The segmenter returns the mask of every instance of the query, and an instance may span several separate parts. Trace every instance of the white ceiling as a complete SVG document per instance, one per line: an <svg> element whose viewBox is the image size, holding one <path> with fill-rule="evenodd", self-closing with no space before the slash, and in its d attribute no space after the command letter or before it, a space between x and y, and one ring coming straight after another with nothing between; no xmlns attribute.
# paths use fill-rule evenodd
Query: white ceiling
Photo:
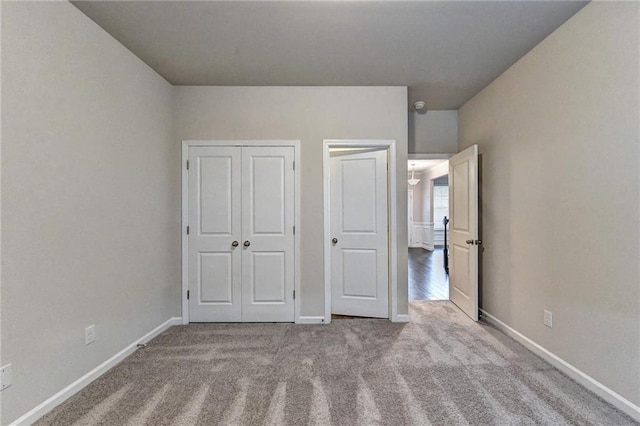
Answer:
<svg viewBox="0 0 640 426"><path fill-rule="evenodd" d="M423 99L430 110L457 109L584 6L587 2L569 1L297 1L76 1L72 3L174 85L291 86L409 86L409 104Z"/></svg>

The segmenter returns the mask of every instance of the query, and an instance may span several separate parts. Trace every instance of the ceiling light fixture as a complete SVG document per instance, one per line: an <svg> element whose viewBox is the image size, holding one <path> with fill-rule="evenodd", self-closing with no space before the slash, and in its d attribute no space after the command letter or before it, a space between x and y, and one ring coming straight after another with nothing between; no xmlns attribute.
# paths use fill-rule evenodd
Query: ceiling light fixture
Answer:
<svg viewBox="0 0 640 426"><path fill-rule="evenodd" d="M420 179L415 179L414 173L415 171L415 163L412 163L412 172L411 179L408 180L408 183L412 186L413 186L417 185L420 181Z"/></svg>
<svg viewBox="0 0 640 426"><path fill-rule="evenodd" d="M414 108L416 112L422 113L426 113L427 110L425 108L426 105L424 101L416 101L414 104Z"/></svg>

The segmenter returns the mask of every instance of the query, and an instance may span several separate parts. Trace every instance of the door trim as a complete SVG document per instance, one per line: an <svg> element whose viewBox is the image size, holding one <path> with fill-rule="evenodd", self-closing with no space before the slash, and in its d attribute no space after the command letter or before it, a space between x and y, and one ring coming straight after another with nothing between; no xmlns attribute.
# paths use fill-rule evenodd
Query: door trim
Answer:
<svg viewBox="0 0 640 426"><path fill-rule="evenodd" d="M301 232L300 221L300 141L296 140L182 140L181 172L182 180L182 197L181 238L182 284L181 289L182 311L182 324L189 324L189 309L187 297L188 285L188 240L186 232L188 221L188 172L186 167L189 147L202 146L208 147L225 146L244 147L267 146L293 147L295 164L294 175L294 224L296 231L294 235L294 289L296 296L294 300L294 320L296 324L300 322L300 237Z"/></svg>
<svg viewBox="0 0 640 426"><path fill-rule="evenodd" d="M330 240L331 236L330 197L330 148L371 148L386 149L389 167L387 172L388 182L388 196L389 246L389 299L389 305L390 321L395 322L406 322L402 315L398 315L397 276L397 191L396 140L337 140L325 139L323 143L323 186L324 246L324 283L325 289L324 294L325 300L324 323L328 325L331 321L331 249Z"/></svg>

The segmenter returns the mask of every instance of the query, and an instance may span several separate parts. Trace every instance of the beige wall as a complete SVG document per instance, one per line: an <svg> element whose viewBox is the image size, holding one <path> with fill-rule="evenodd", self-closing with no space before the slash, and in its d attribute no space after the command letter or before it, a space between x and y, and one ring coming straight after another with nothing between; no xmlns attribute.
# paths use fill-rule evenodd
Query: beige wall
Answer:
<svg viewBox="0 0 640 426"><path fill-rule="evenodd" d="M292 139L301 141L301 296L301 316L322 316L324 303L323 236L322 152L324 139L393 139L397 142L398 262L398 281L399 313L407 313L407 253L403 248L407 247L407 185L405 177L407 173L407 92L405 87L175 87L175 109L176 147L185 139L223 140L228 139Z"/></svg>
<svg viewBox="0 0 640 426"><path fill-rule="evenodd" d="M2 2L2 30L2 361L13 365L13 385L2 392L2 424L6 424L30 410L171 317L180 314L179 148L172 137L171 86L68 2ZM84 347L84 328L96 324L96 342Z"/></svg>
<svg viewBox="0 0 640 426"><path fill-rule="evenodd" d="M458 152L458 111L443 110L439 111L429 111L425 114L419 114L413 111L409 112L408 137L408 153L413 154L448 154ZM424 172L415 176L423 180L413 188L414 206L414 222L430 222L430 186L428 181L430 177Z"/></svg>
<svg viewBox="0 0 640 426"><path fill-rule="evenodd" d="M477 142L483 159L482 194L484 265L482 307L510 326L634 403L640 406L640 228L639 57L639 3L595 2L588 5L459 110L460 150ZM553 311L554 328L542 326L543 308Z"/></svg>
<svg viewBox="0 0 640 426"><path fill-rule="evenodd" d="M453 153L457 152L458 137L458 111L444 110L440 111L429 111L424 114L419 114L415 112L409 112L409 140L408 151L410 154L419 153Z"/></svg>

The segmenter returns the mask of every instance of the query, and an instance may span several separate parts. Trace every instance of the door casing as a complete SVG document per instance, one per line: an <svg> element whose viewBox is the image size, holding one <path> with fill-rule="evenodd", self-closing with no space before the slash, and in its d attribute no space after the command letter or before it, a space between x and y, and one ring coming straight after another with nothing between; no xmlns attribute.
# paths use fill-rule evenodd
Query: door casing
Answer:
<svg viewBox="0 0 640 426"><path fill-rule="evenodd" d="M395 322L408 322L408 315L398 315L397 246L397 238L398 232L397 227L396 146L396 140L323 140L323 194L324 200L323 204L324 226L324 272L325 298L324 323L328 325L331 321L331 217L330 192L330 148L362 148L387 149L389 167L387 173L389 188L388 192L389 250L388 258L389 284L389 305L390 321Z"/></svg>
<svg viewBox="0 0 640 426"><path fill-rule="evenodd" d="M188 274L188 238L187 234L188 218L188 176L187 163L189 152L189 147L202 146L213 147L220 146L243 147L266 146L280 146L293 147L295 164L294 175L294 224L296 231L294 235L294 287L296 296L294 302L294 316L296 324L300 322L300 205L300 140L182 140L182 159L181 163L182 177L182 221L181 225L182 247L182 324L189 324L189 309L187 295L189 279Z"/></svg>

